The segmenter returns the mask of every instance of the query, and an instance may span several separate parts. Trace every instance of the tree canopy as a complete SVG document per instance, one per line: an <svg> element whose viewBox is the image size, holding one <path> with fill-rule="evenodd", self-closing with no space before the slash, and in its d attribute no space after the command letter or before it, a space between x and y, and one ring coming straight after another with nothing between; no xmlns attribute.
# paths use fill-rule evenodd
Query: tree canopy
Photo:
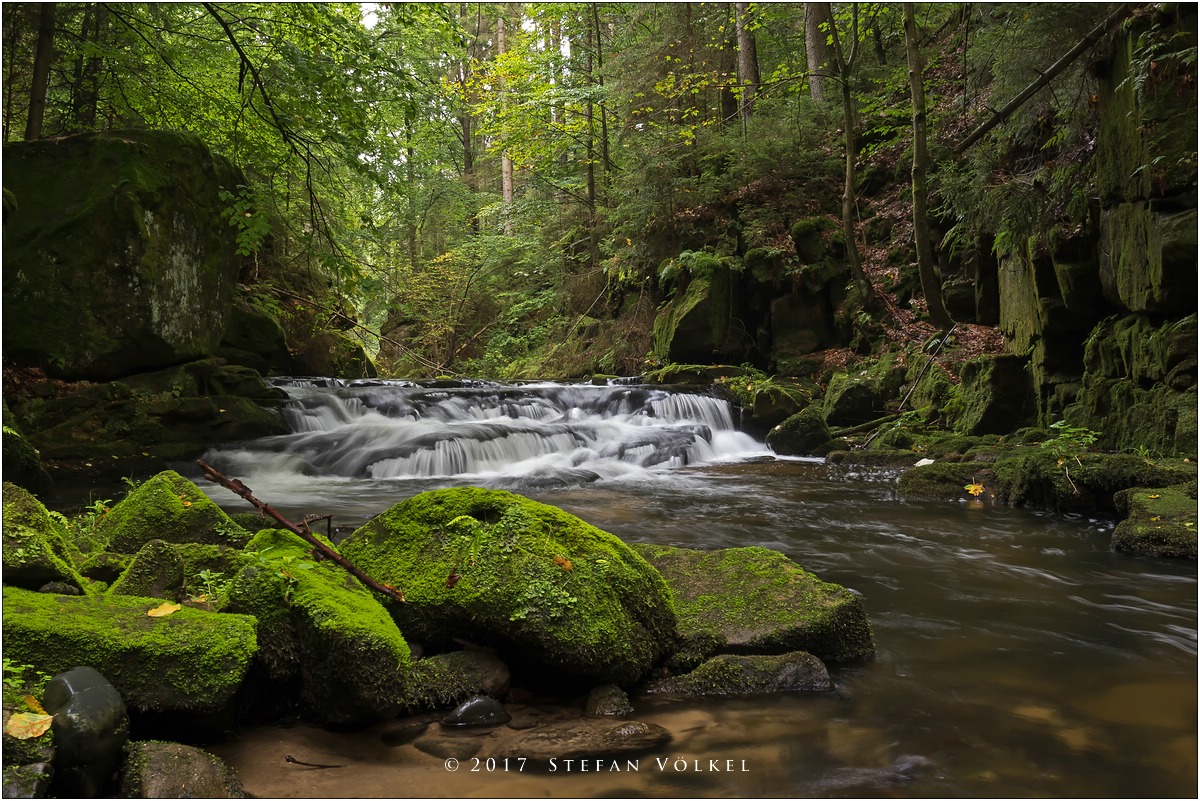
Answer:
<svg viewBox="0 0 1200 801"><path fill-rule="evenodd" d="M824 219L823 241L850 261L854 286L836 299L850 341L859 310L900 303L914 320L947 326L936 270L966 253L1022 248L1040 237L1067 235L1087 219L1096 117L1094 59L1107 32L1148 10L1115 4L626 3L7 3L3 5L4 141L143 126L191 131L243 168L247 183L226 189L227 216L238 229L247 290L269 303L304 302L321 325L348 318L387 372L412 375L457 372L508 377L590 371L633 372L651 352L655 308L709 271L763 269L778 288L812 281L814 266L795 237L798 223ZM1194 94L1195 42L1156 27L1139 41L1140 86L1171 82ZM898 203L890 249L866 231ZM967 137L1012 100L1015 105L966 147ZM895 197L880 189L888 181L904 187Z"/></svg>

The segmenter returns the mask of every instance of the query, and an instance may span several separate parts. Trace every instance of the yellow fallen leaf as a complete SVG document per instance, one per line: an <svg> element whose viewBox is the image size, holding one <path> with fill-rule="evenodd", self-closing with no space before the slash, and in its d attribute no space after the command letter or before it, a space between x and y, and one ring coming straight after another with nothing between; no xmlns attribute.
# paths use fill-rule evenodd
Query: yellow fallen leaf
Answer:
<svg viewBox="0 0 1200 801"><path fill-rule="evenodd" d="M1161 496L1158 494L1149 494L1148 493L1147 498L1152 499L1159 499Z"/></svg>
<svg viewBox="0 0 1200 801"><path fill-rule="evenodd" d="M1160 516L1151 516L1150 519L1151 522L1156 522L1160 520Z"/></svg>
<svg viewBox="0 0 1200 801"><path fill-rule="evenodd" d="M33 712L41 714L46 714L45 710L34 696L30 695L25 695L22 699L27 707Z"/></svg>
<svg viewBox="0 0 1200 801"><path fill-rule="evenodd" d="M983 493L984 487L980 484L972 483L964 486L964 489L973 496L978 496Z"/></svg>
<svg viewBox="0 0 1200 801"><path fill-rule="evenodd" d="M560 566L565 571L569 571L573 569L573 565L572 562L564 557L556 556L553 559L554 563Z"/></svg>
<svg viewBox="0 0 1200 801"><path fill-rule="evenodd" d="M177 611L181 608L181 604L166 602L152 609L147 612L147 616L154 617L161 617L169 615Z"/></svg>
<svg viewBox="0 0 1200 801"><path fill-rule="evenodd" d="M13 714L9 719L4 728L5 733L17 739L24 740L39 737L50 729L54 716L30 712Z"/></svg>

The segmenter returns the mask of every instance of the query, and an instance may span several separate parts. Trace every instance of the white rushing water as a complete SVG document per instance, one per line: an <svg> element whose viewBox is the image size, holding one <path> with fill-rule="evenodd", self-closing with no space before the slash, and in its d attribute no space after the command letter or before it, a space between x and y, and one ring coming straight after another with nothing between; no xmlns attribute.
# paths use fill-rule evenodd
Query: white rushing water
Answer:
<svg viewBox="0 0 1200 801"><path fill-rule="evenodd" d="M429 387L403 381L344 382L334 379L277 379L273 382L288 393L290 400L284 411L292 433L211 451L206 458L220 469L270 485L305 483L304 478L367 481L448 479L515 482L533 485L571 485L607 480L637 480L685 466L760 457L771 453L762 443L737 429L730 404L724 399L654 387L627 385L536 384L519 386L481 383L451 387Z"/></svg>

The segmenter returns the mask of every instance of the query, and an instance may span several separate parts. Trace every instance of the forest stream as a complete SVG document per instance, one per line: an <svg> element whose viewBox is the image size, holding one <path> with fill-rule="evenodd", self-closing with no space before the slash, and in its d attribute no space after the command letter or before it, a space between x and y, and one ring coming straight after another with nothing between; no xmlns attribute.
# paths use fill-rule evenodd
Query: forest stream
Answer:
<svg viewBox="0 0 1200 801"><path fill-rule="evenodd" d="M488 761L510 733L505 727L465 735L482 738L478 754L449 771L445 759L380 739L385 726L341 733L297 723L249 729L210 749L228 762L252 795L275 797L840 797L1113 797L1195 796L1197 789L1197 584L1195 562L1131 558L1110 551L1111 521L984 505L973 498L944 504L900 501L893 473L865 471L815 460L774 458L763 444L739 431L725 401L648 387L564 385L424 387L402 381L277 380L293 399L287 411L293 433L212 451L205 457L287 514L333 514L337 526L355 526L403 498L438 486L474 484L508 489L554 504L626 540L705 548L759 545L779 550L818 576L862 593L878 653L869 663L831 668L837 693L691 701L633 698L636 720L661 724L674 734L670 746L634 759L556 767ZM524 696L507 707L548 717L578 714L578 698L560 705ZM248 507L217 486L205 490L231 512Z"/></svg>

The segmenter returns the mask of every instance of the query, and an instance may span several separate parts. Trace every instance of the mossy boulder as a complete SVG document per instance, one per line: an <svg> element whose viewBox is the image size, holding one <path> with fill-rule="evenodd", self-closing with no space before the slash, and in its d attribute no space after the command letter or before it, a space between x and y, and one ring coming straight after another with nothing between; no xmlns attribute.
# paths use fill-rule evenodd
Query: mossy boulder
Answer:
<svg viewBox="0 0 1200 801"><path fill-rule="evenodd" d="M339 331L318 331L297 344L293 366L297 374L316 376L327 376L351 379L377 377L377 370L360 342Z"/></svg>
<svg viewBox="0 0 1200 801"><path fill-rule="evenodd" d="M126 758L120 774L120 798L245 798L246 794L239 780L229 767L217 757L202 749L180 743L156 741L136 741L126 745Z"/></svg>
<svg viewBox="0 0 1200 801"><path fill-rule="evenodd" d="M1191 483L1158 489L1131 488L1118 493L1115 499L1118 509L1127 516L1115 529L1112 541L1114 550L1138 555L1195 559L1197 555L1197 482Z"/></svg>
<svg viewBox="0 0 1200 801"><path fill-rule="evenodd" d="M69 460L136 456L147 454L166 459L187 459L195 457L209 444L286 433L288 429L279 409L287 396L281 390L267 386L256 372L244 367L204 360L164 370L131 376L105 383L77 382L61 397L25 399L15 414L31 439L47 460Z"/></svg>
<svg viewBox="0 0 1200 801"><path fill-rule="evenodd" d="M851 426L869 422L884 415L887 402L897 397L906 377L906 368L894 353L887 353L879 357L878 361L861 370L836 373L830 381L825 395L824 410L827 423L832 426Z"/></svg>
<svg viewBox="0 0 1200 801"><path fill-rule="evenodd" d="M161 540L153 539L146 543L134 556L126 569L108 590L108 595L119 595L180 600L185 578L183 561L171 545Z"/></svg>
<svg viewBox="0 0 1200 801"><path fill-rule="evenodd" d="M766 444L778 454L792 456L824 456L837 447L820 405L810 405L773 428L766 437Z"/></svg>
<svg viewBox="0 0 1200 801"><path fill-rule="evenodd" d="M985 355L964 363L960 372L961 381L957 396L953 426L956 431L970 435L993 434L1006 434L1025 424L1036 411L1028 357L1012 355Z"/></svg>
<svg viewBox="0 0 1200 801"><path fill-rule="evenodd" d="M865 659L874 654L872 633L859 597L840 585L824 582L779 552L759 547L735 548L709 551L640 544L633 548L661 573L669 586L678 616L679 646L670 663L684 670L717 653L780 654L797 650L807 651L826 661L843 662Z"/></svg>
<svg viewBox="0 0 1200 801"><path fill-rule="evenodd" d="M964 500L970 496L965 488L967 485L976 484L993 475L992 464L972 461L938 461L934 463L908 469L899 477L898 492L903 498L915 500L948 501Z"/></svg>
<svg viewBox="0 0 1200 801"><path fill-rule="evenodd" d="M151 617L146 613L161 604L161 600L120 596L78 597L38 593L7 586L3 590L3 639L6 657L52 675L80 666L92 667L109 679L131 709L142 711L183 712L218 712L226 707L241 684L257 648L255 619L243 615L219 614L184 608L162 617Z"/></svg>
<svg viewBox="0 0 1200 801"><path fill-rule="evenodd" d="M120 553L135 553L150 540L157 539L172 543L199 543L241 546L249 540L249 534L238 526L197 486L174 471L167 470L151 477L113 507L96 526L97 534L108 542L108 550Z"/></svg>
<svg viewBox="0 0 1200 801"><path fill-rule="evenodd" d="M343 554L367 573L404 591L408 602L389 606L399 626L408 636L435 643L458 637L499 647L502 657L511 654L578 676L621 684L633 683L645 675L671 648L676 622L667 588L658 572L619 539L563 511L505 491L461 488L425 492L398 504L367 522L341 544Z"/></svg>
<svg viewBox="0 0 1200 801"><path fill-rule="evenodd" d="M406 703L406 678L412 666L410 646L376 596L341 567L330 561L313 561L310 545L289 530L267 529L257 533L245 548L251 562L235 576L229 591L229 611L253 615L260 623L262 649L257 664L259 677L268 683L261 690L296 688L302 708L324 723L361 724L395 715Z"/></svg>
<svg viewBox="0 0 1200 801"><path fill-rule="evenodd" d="M223 217L222 187L231 189L246 181L228 160L215 154L195 135L167 131L123 130L5 144L4 149L4 182L19 204L5 225L3 302L5 354L19 363L37 366L61 377L104 379L178 363L214 353L226 326L239 267L234 230Z"/></svg>
<svg viewBox="0 0 1200 801"><path fill-rule="evenodd" d="M641 690L647 695L701 696L744 696L790 692L827 692L833 690L833 683L824 664L813 655L802 651L777 655L741 655L723 654L710 659L686 674L653 681Z"/></svg>
<svg viewBox="0 0 1200 801"><path fill-rule="evenodd" d="M3 454L2 469L5 479L36 493L43 492L51 487L51 480L42 463L40 453L18 428L17 421L10 411L6 401L3 404L3 419L2 442Z"/></svg>
<svg viewBox="0 0 1200 801"><path fill-rule="evenodd" d="M71 549L63 530L38 499L23 488L9 482L3 482L3 550L3 583L35 590L48 582L64 582L82 591L90 583L78 573L74 566Z"/></svg>
<svg viewBox="0 0 1200 801"><path fill-rule="evenodd" d="M258 306L244 300L233 303L229 322L219 347L218 355L237 365L246 365L264 375L292 374L293 358L288 349L284 329L276 317Z"/></svg>

